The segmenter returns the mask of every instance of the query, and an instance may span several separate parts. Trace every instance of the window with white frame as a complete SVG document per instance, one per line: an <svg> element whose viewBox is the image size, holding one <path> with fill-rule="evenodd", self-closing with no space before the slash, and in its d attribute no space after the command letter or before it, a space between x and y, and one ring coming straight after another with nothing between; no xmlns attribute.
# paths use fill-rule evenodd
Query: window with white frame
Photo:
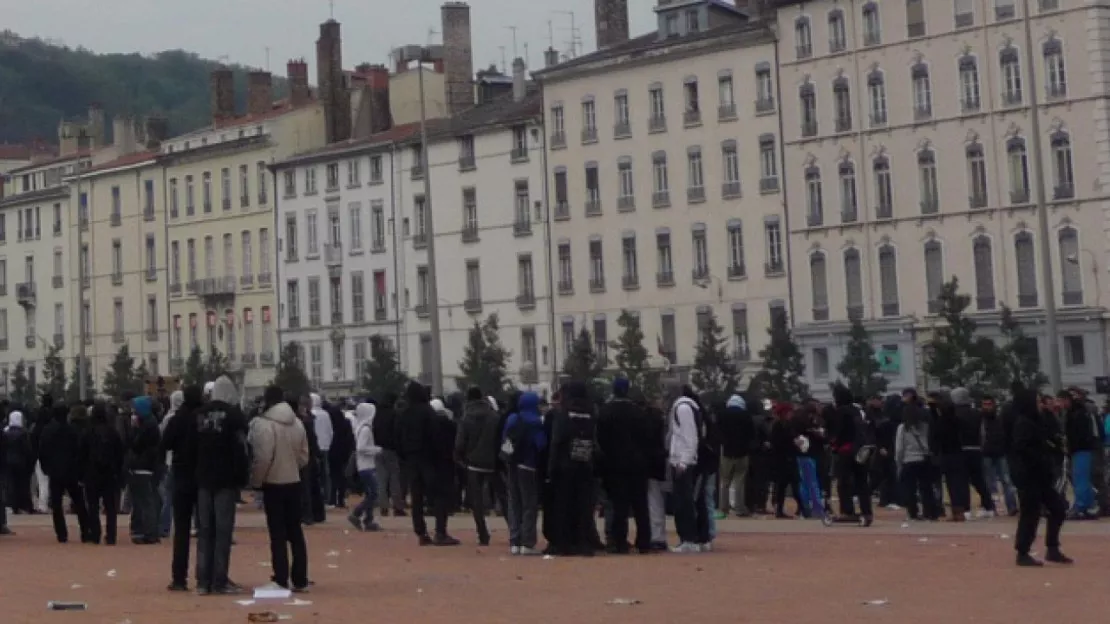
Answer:
<svg viewBox="0 0 1110 624"><path fill-rule="evenodd" d="M973 259L976 295L976 305L978 310L983 311L995 309L995 294L992 243L990 238L986 234L981 234L973 240Z"/></svg>
<svg viewBox="0 0 1110 624"><path fill-rule="evenodd" d="M970 55L965 55L958 61L961 110L966 113L978 111L981 106L980 85L977 58Z"/></svg>
<svg viewBox="0 0 1110 624"><path fill-rule="evenodd" d="M728 274L729 278L738 278L746 276L746 266L744 250L743 233L742 222L738 219L730 219L727 224L727 240L729 257Z"/></svg>
<svg viewBox="0 0 1110 624"><path fill-rule="evenodd" d="M722 147L722 155L724 180L724 184L739 186L740 180L740 166L737 148L735 142L726 142Z"/></svg>
<svg viewBox="0 0 1110 624"><path fill-rule="evenodd" d="M309 195L317 193L317 172L315 167L307 167L305 170L305 194Z"/></svg>
<svg viewBox="0 0 1110 624"><path fill-rule="evenodd" d="M987 166L982 145L974 141L966 147L967 174L968 178L970 203L972 208L983 208L988 205Z"/></svg>
<svg viewBox="0 0 1110 624"><path fill-rule="evenodd" d="M880 292L882 311L882 317L894 317L899 316L900 312L898 288L897 265L897 259L894 247L889 244L883 244L878 251L880 282Z"/></svg>
<svg viewBox="0 0 1110 624"><path fill-rule="evenodd" d="M1067 78L1064 54L1061 41L1054 37L1044 43L1042 51L1044 60L1045 74L1045 88L1048 99L1059 99L1067 96Z"/></svg>
<svg viewBox="0 0 1110 624"><path fill-rule="evenodd" d="M286 254L286 261L296 261L298 258L298 231L296 214L291 212L286 214L285 227L285 238L284 243Z"/></svg>
<svg viewBox="0 0 1110 624"><path fill-rule="evenodd" d="M604 288L605 282L605 277L603 251L602 242L599 237L589 241L589 253L590 263L589 267L590 285L591 289L600 289Z"/></svg>
<svg viewBox="0 0 1110 624"><path fill-rule="evenodd" d="M845 280L845 291L847 314L850 320L862 319L863 309L862 278L861 261L859 251L854 248L844 250L843 257Z"/></svg>
<svg viewBox="0 0 1110 624"><path fill-rule="evenodd" d="M666 154L659 151L653 157L653 191L657 194L666 194L669 190L669 185Z"/></svg>
<svg viewBox="0 0 1110 624"><path fill-rule="evenodd" d="M321 322L321 304L320 281L318 277L310 277L308 280L308 299L309 321L309 326L314 327L320 326Z"/></svg>
<svg viewBox="0 0 1110 624"><path fill-rule="evenodd" d="M318 215L317 210L313 209L306 212L305 216L306 228L306 237L307 245L306 256L311 257L319 255L319 230Z"/></svg>
<svg viewBox="0 0 1110 624"><path fill-rule="evenodd" d="M806 169L805 174L806 187L807 225L813 227L823 225L823 204L822 183L820 169L814 165Z"/></svg>
<svg viewBox="0 0 1110 624"><path fill-rule="evenodd" d="M248 230L242 230L241 235L242 277L253 279L253 260L252 233Z"/></svg>
<svg viewBox="0 0 1110 624"><path fill-rule="evenodd" d="M770 220L765 222L765 235L767 259L767 263L769 272L781 272L784 268L783 242L781 226L778 220Z"/></svg>
<svg viewBox="0 0 1110 624"><path fill-rule="evenodd" d="M244 308L243 313L243 353L249 356L253 356L255 352L255 338L253 310L250 308Z"/></svg>
<svg viewBox="0 0 1110 624"><path fill-rule="evenodd" d="M596 123L596 109L594 99L588 99L582 102L582 115L583 137L585 141L596 137L597 128Z"/></svg>
<svg viewBox="0 0 1110 624"><path fill-rule="evenodd" d="M385 232L384 205L381 200L375 200L371 202L371 219L370 223L371 243L371 249L375 251L385 251Z"/></svg>
<svg viewBox="0 0 1110 624"><path fill-rule="evenodd" d="M882 40L881 33L881 22L878 4L875 2L869 2L863 6L862 10L864 41L864 46L873 46L881 44Z"/></svg>
<svg viewBox="0 0 1110 624"><path fill-rule="evenodd" d="M775 141L773 136L760 137L760 174L762 180L777 180L777 175L778 163L776 154Z"/></svg>
<svg viewBox="0 0 1110 624"><path fill-rule="evenodd" d="M626 92L622 91L614 95L614 116L617 134L622 134L627 133L630 129L630 115L628 97Z"/></svg>
<svg viewBox="0 0 1110 624"><path fill-rule="evenodd" d="M657 258L657 269L660 278L668 280L673 279L673 261L671 241L669 232L657 232L656 236Z"/></svg>
<svg viewBox="0 0 1110 624"><path fill-rule="evenodd" d="M700 148L691 148L688 152L688 181L688 189L698 192L704 192L704 175L702 157Z"/></svg>
<svg viewBox="0 0 1110 624"><path fill-rule="evenodd" d="M811 57L813 52L812 45L812 33L809 18L804 16L796 18L794 28L796 48L796 55L798 59L805 59Z"/></svg>
<svg viewBox="0 0 1110 624"><path fill-rule="evenodd" d="M234 277L235 273L234 268L234 260L235 262L233 243L233 236L230 232L223 235L224 277L229 278Z"/></svg>
<svg viewBox="0 0 1110 624"><path fill-rule="evenodd" d="M351 284L352 322L357 324L365 322L365 292L364 273L361 271L353 271L351 274Z"/></svg>
<svg viewBox="0 0 1110 624"><path fill-rule="evenodd" d="M348 207L349 217L349 221L348 226L350 230L350 234L349 238L351 251L357 252L362 250L363 244L363 236L362 217L361 202L351 202Z"/></svg>
<svg viewBox="0 0 1110 624"><path fill-rule="evenodd" d="M520 254L517 259L518 275L518 296L527 301L534 300L535 294L532 256L529 254Z"/></svg>
<svg viewBox="0 0 1110 624"><path fill-rule="evenodd" d="M939 189L937 172L936 153L930 148L921 150L918 154L919 191L921 200L921 208L922 214L935 214L939 209Z"/></svg>
<svg viewBox="0 0 1110 624"><path fill-rule="evenodd" d="M259 255L259 275L270 276L270 233L268 228L261 228L259 231L258 243Z"/></svg>
<svg viewBox="0 0 1110 624"><path fill-rule="evenodd" d="M693 272L695 279L707 279L710 274L710 268L708 256L708 246L705 225L700 223L695 223L692 233L693 267Z"/></svg>
<svg viewBox="0 0 1110 624"><path fill-rule="evenodd" d="M1054 189L1053 198L1058 199L1069 199L1075 197L1075 185L1071 143L1069 135L1063 131L1057 131L1051 135L1052 162Z"/></svg>
<svg viewBox="0 0 1110 624"><path fill-rule="evenodd" d="M630 159L620 159L618 163L619 193L619 197L626 199L634 197L634 189L632 163Z"/></svg>
<svg viewBox="0 0 1110 624"><path fill-rule="evenodd" d="M571 247L569 242L563 242L558 245L557 255L559 287L563 291L572 289L573 285L573 269L571 251Z"/></svg>
<svg viewBox="0 0 1110 624"><path fill-rule="evenodd" d="M1003 105L1020 105L1023 100L1023 90L1020 61L1017 48L1011 45L1001 49L999 58L1001 73Z"/></svg>
<svg viewBox="0 0 1110 624"><path fill-rule="evenodd" d="M625 287L638 285L638 263L635 232L626 232L622 237L622 277Z"/></svg>
<svg viewBox="0 0 1110 624"><path fill-rule="evenodd" d="M810 256L810 261L812 309L813 321L827 321L829 317L829 304L826 256L823 252L815 251Z"/></svg>
<svg viewBox="0 0 1110 624"><path fill-rule="evenodd" d="M868 78L868 85L869 107L872 126L879 126L887 123L887 101L885 87L885 79L883 73L879 70L872 71Z"/></svg>
<svg viewBox="0 0 1110 624"><path fill-rule="evenodd" d="M469 301L481 301L481 289L480 266L478 260L467 260L465 264L465 273L466 299Z"/></svg>
<svg viewBox="0 0 1110 624"><path fill-rule="evenodd" d="M718 91L719 111L723 117L727 117L735 114L736 108L733 79L731 74L723 74L718 77Z"/></svg>
<svg viewBox="0 0 1110 624"><path fill-rule="evenodd" d="M829 12L828 19L829 47L830 53L837 53L846 50L847 46L847 40L844 14L841 9L835 9Z"/></svg>
<svg viewBox="0 0 1110 624"><path fill-rule="evenodd" d="M928 66L923 63L917 63L911 70L913 89L914 109L915 119L920 120L932 117L932 101L931 80Z"/></svg>
<svg viewBox="0 0 1110 624"><path fill-rule="evenodd" d="M877 206L876 218L893 218L893 188L890 161L886 156L880 156L874 159L873 168L875 182Z"/></svg>
<svg viewBox="0 0 1110 624"><path fill-rule="evenodd" d="M852 223L858 220L858 197L854 164L849 161L844 161L839 166L839 186L841 217L842 223Z"/></svg>
<svg viewBox="0 0 1110 624"><path fill-rule="evenodd" d="M472 187L462 189L463 198L462 202L463 216L463 229L464 235L471 233L476 236L478 229L478 212L476 194L476 189Z"/></svg>
<svg viewBox="0 0 1110 624"><path fill-rule="evenodd" d="M379 155L370 156L369 165L369 182L372 184L378 184L382 182L383 178L383 170L382 157Z"/></svg>
<svg viewBox="0 0 1110 624"><path fill-rule="evenodd" d="M649 89L649 99L651 118L653 121L662 122L665 118L665 107L663 90L661 86L657 86Z"/></svg>
<svg viewBox="0 0 1110 624"><path fill-rule="evenodd" d="M1010 183L1011 203L1016 204L1028 203L1030 196L1029 165L1025 141L1019 137L1013 137L1007 143L1007 159Z"/></svg>
<svg viewBox="0 0 1110 624"><path fill-rule="evenodd" d="M357 159L351 159L346 162L347 182L348 187L354 187L360 185L360 178L361 172L360 161Z"/></svg>

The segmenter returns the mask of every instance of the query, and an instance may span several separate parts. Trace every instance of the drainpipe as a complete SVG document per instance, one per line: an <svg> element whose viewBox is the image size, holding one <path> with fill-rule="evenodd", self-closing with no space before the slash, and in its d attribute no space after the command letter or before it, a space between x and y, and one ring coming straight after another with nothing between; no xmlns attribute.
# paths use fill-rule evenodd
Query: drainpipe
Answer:
<svg viewBox="0 0 1110 624"><path fill-rule="evenodd" d="M778 122L779 162L781 185L781 202L783 217L783 225L782 229L785 248L785 266L788 290L789 313L788 311L789 327L793 328L796 324L797 311L795 307L794 284L792 265L792 238L788 197L787 173L785 155L786 148L783 117L780 110L783 105L782 89L779 69L780 65L779 50L777 29L770 30L774 36L775 42L773 46L775 58L774 63L775 70L776 96L778 100L779 114L776 115Z"/></svg>
<svg viewBox="0 0 1110 624"><path fill-rule="evenodd" d="M545 118L545 110L540 111L540 127L542 136L542 187L544 206L544 236L546 272L548 327L548 348L551 358L551 386L554 390L558 380L558 359L556 346L554 283L552 260L552 219L550 209L549 171L548 152ZM543 101L543 85L541 81L541 101ZM539 368L538 363L533 363L536 367L538 373Z"/></svg>

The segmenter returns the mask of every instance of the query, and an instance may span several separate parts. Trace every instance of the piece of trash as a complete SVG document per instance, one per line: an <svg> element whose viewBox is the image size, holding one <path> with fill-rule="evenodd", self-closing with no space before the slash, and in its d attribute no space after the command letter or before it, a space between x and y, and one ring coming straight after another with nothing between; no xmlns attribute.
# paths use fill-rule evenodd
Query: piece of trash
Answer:
<svg viewBox="0 0 1110 624"><path fill-rule="evenodd" d="M637 605L642 604L640 600L636 599L624 598L615 598L610 600L605 604L612 605L624 606Z"/></svg>
<svg viewBox="0 0 1110 624"><path fill-rule="evenodd" d="M343 531L344 535L349 535L350 533L350 531L349 530L345 530Z"/></svg>
<svg viewBox="0 0 1110 624"><path fill-rule="evenodd" d="M292 595L291 590L282 587L274 583L254 588L253 598L256 600L263 599L289 599Z"/></svg>
<svg viewBox="0 0 1110 624"><path fill-rule="evenodd" d="M313 604L311 601L303 600L295 598L293 601L284 603L287 606L308 606Z"/></svg>
<svg viewBox="0 0 1110 624"><path fill-rule="evenodd" d="M132 621L129 619L125 619L116 624L132 624Z"/></svg>
<svg viewBox="0 0 1110 624"><path fill-rule="evenodd" d="M277 613L270 611L265 612L249 613L247 618L248 622L257 623L271 623L279 621L279 617Z"/></svg>
<svg viewBox="0 0 1110 624"><path fill-rule="evenodd" d="M1006 534L1000 534L999 537L1001 539L1006 540L1010 539L1010 536Z"/></svg>
<svg viewBox="0 0 1110 624"><path fill-rule="evenodd" d="M106 573L107 577L111 578L115 578L117 576L117 572L115 569L111 569Z"/></svg>
<svg viewBox="0 0 1110 624"><path fill-rule="evenodd" d="M541 558L544 560L551 560L555 559L555 556L553 555L545 555Z"/></svg>
<svg viewBox="0 0 1110 624"><path fill-rule="evenodd" d="M258 561L258 566L263 567L272 567L272 563L268 561L260 561L259 563Z"/></svg>
<svg viewBox="0 0 1110 624"><path fill-rule="evenodd" d="M417 591L418 594L422 594L424 590L422 588L418 588Z"/></svg>
<svg viewBox="0 0 1110 624"><path fill-rule="evenodd" d="M1051 583L1049 582L1047 582L1043 585L1046 587L1051 587Z"/></svg>
<svg viewBox="0 0 1110 624"><path fill-rule="evenodd" d="M908 522L904 522L900 525L902 529L906 529L910 528L910 523Z"/></svg>
<svg viewBox="0 0 1110 624"><path fill-rule="evenodd" d="M334 564L329 564L326 566L330 569L338 569L339 567L338 565Z"/></svg>
<svg viewBox="0 0 1110 624"><path fill-rule="evenodd" d="M79 589L81 589L83 586L80 584L75 583L71 585L70 589L74 590Z"/></svg>
<svg viewBox="0 0 1110 624"><path fill-rule="evenodd" d="M328 557L337 557L341 554L337 551L333 550L326 553L327 558Z"/></svg>
<svg viewBox="0 0 1110 624"><path fill-rule="evenodd" d="M917 540L920 543L925 543L929 541L927 537L922 537Z"/></svg>
<svg viewBox="0 0 1110 624"><path fill-rule="evenodd" d="M47 605L48 610L61 611L83 611L87 610L87 604L83 602L49 601Z"/></svg>
<svg viewBox="0 0 1110 624"><path fill-rule="evenodd" d="M889 600L885 599L876 599L878 600L864 601L862 605L869 606L884 606L889 604Z"/></svg>
<svg viewBox="0 0 1110 624"><path fill-rule="evenodd" d="M255 600L249 599L245 599L241 600L236 600L235 602L241 606L250 606L255 604Z"/></svg>

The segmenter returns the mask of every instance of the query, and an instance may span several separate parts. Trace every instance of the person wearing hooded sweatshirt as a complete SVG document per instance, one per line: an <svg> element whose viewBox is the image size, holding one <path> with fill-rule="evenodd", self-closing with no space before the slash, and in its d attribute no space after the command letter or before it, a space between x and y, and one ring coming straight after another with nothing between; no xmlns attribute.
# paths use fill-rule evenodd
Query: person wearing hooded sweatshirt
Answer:
<svg viewBox="0 0 1110 624"><path fill-rule="evenodd" d="M9 488L12 498L10 506L15 514L35 512L31 495L31 482L35 460L29 434L25 426L23 412L14 411L9 414L7 427L3 430L3 437L5 468Z"/></svg>
<svg viewBox="0 0 1110 624"><path fill-rule="evenodd" d="M346 499L348 486L346 473L351 456L355 452L356 442L351 422L347 419L338 405L329 404L326 409L332 428L333 436L331 445L328 452L329 472L331 479L331 488L328 492L328 503L338 509L346 509Z"/></svg>
<svg viewBox="0 0 1110 624"><path fill-rule="evenodd" d="M992 494L987 487L983 472L983 457L982 448L983 424L981 412L971 405L970 391L965 388L955 388L951 394L959 430L959 437L964 468L969 486L974 487L980 498L982 509L979 513L979 517L993 517L996 513ZM970 508L970 489L966 500Z"/></svg>
<svg viewBox="0 0 1110 624"><path fill-rule="evenodd" d="M128 488L131 496L133 528L132 542L136 544L155 544L160 542L159 523L160 504L158 498L156 482L162 460L160 449L161 437L158 425L154 416L152 399L148 396L139 396L131 401L137 423L133 431L129 446L128 463Z"/></svg>
<svg viewBox="0 0 1110 624"><path fill-rule="evenodd" d="M263 491L263 503L270 543L273 581L280 586L289 587L296 592L306 592L308 587L308 569L307 548L301 520L301 475L310 458L310 451L306 429L289 403L285 401L281 387L271 386L265 390L264 401L265 411L250 422L249 442L252 450L250 486ZM292 550L292 571L288 558Z"/></svg>
<svg viewBox="0 0 1110 624"><path fill-rule="evenodd" d="M551 535L554 539L549 539L549 554L593 556L594 548L592 542L594 522L593 513L594 473L597 453L596 414L585 383L575 381L566 384L561 394L561 406L549 416L552 421L548 462L548 477L554 492Z"/></svg>
<svg viewBox="0 0 1110 624"><path fill-rule="evenodd" d="M1101 445L1101 434L1096 421L1088 411L1083 401L1068 391L1061 391L1057 397L1067 443L1067 450L1070 461L1072 482L1074 489L1075 499L1069 514L1070 519L1093 519L1097 517L1093 512L1095 504L1095 494L1092 479L1092 455Z"/></svg>
<svg viewBox="0 0 1110 624"><path fill-rule="evenodd" d="M666 416L659 400L648 402L640 392L640 401L644 410L649 446L647 495L649 516L651 525L651 551L662 552L667 550L666 533L665 492L669 485L667 481L668 471L668 457Z"/></svg>
<svg viewBox="0 0 1110 624"><path fill-rule="evenodd" d="M1045 559L1053 563L1069 564L1073 561L1060 551L1060 533L1067 514L1067 502L1056 486L1058 465L1068 449L1056 417L1040 409L1035 392L1015 383L1011 413L1013 425L1009 461L1015 486L1018 491L1020 514L1015 536L1016 564L1023 567L1039 567L1044 564L1030 554L1042 513L1047 516L1045 541L1046 551Z"/></svg>
<svg viewBox="0 0 1110 624"><path fill-rule="evenodd" d="M672 503L674 507L675 524L680 543L675 547L674 552L700 552L700 533L697 521L700 500L697 476L699 442L701 437L699 410L696 402L684 395L682 386L676 381L667 383L666 396L672 401L667 418L669 457L668 461L672 475Z"/></svg>
<svg viewBox="0 0 1110 624"><path fill-rule="evenodd" d="M941 469L951 506L950 522L964 522L968 517L971 504L967 470L963 460L960 433L960 424L950 392L929 392L929 404L933 415L930 427L930 448L939 460Z"/></svg>
<svg viewBox="0 0 1110 624"><path fill-rule="evenodd" d="M160 534L162 538L170 537L173 519L173 505L174 477L172 467L173 451L165 449L164 443L166 431L173 418L184 402L184 393L180 389L172 393L169 400L169 408L166 415L159 425L162 436L166 470L165 475L162 480L161 487L162 506L160 518Z"/></svg>
<svg viewBox="0 0 1110 624"><path fill-rule="evenodd" d="M598 422L597 438L600 456L604 458L602 480L607 495L612 505L612 525L606 550L612 554L626 554L630 552L628 540L629 514L635 519L637 531L635 545L639 553L651 552L651 533L647 494L649 459L651 452L650 430L644 410L629 398L630 384L627 378L619 377L613 381L613 398L603 406Z"/></svg>
<svg viewBox="0 0 1110 624"><path fill-rule="evenodd" d="M427 390L422 384L412 380L406 388L407 405L403 413L398 415L396 423L396 438L405 478L412 500L412 525L421 545L453 546L460 543L447 533L448 497L446 490L451 484L443 479L442 468L444 460L443 438L452 425L445 415L438 414L431 405ZM426 502L430 505L435 521L435 538L429 537L424 512ZM451 456L449 449L446 456L448 462Z"/></svg>
<svg viewBox="0 0 1110 624"><path fill-rule="evenodd" d="M99 510L103 507L105 517L104 536L106 545L114 545L117 541L117 515L119 500L120 484L123 480L123 469L125 458L125 445L114 424L109 422L107 406L101 402L94 405L91 411L91 426L81 438L82 448L81 455L86 461L83 473L83 480L89 512L91 542L100 543L101 529Z"/></svg>
<svg viewBox="0 0 1110 624"><path fill-rule="evenodd" d="M1000 483L1008 515L1012 517L1018 514L1016 491L1011 478L1007 457L1009 444L1008 433L1003 416L999 412L995 398L988 396L982 399L980 411L982 416L982 445L984 478L992 498Z"/></svg>
<svg viewBox="0 0 1110 624"><path fill-rule="evenodd" d="M376 458L376 475L380 486L378 498L379 512L382 517L387 516L391 508L394 516L399 517L405 516L406 491L403 483L401 465L396 439L397 397L396 393L386 393L378 403L373 421L373 436L381 451Z"/></svg>
<svg viewBox="0 0 1110 624"><path fill-rule="evenodd" d="M517 409L508 416L502 433L501 454L508 470L508 505L507 514L510 542L510 553L514 555L538 555L537 544L537 521L540 483L538 477L539 461L547 446L547 438L542 419L538 410L539 396L531 391L522 393L517 403Z"/></svg>
<svg viewBox="0 0 1110 624"><path fill-rule="evenodd" d="M171 566L172 581L168 587L169 591L188 591L187 582L190 551L191 528L196 509L197 489L197 453L198 429L195 425L196 412L203 407L203 390L198 384L184 387L182 402L171 419L164 421L165 427L162 439L162 450L171 458L170 467L173 488L171 494L173 501L173 554Z"/></svg>
<svg viewBox="0 0 1110 624"><path fill-rule="evenodd" d="M331 486L329 454L334 435L333 425L320 395L313 392L310 396L311 402L311 409L314 419L314 426L318 448L316 459L319 484L321 492L321 501L328 502Z"/></svg>
<svg viewBox="0 0 1110 624"><path fill-rule="evenodd" d="M722 455L720 472L722 496L721 510L727 515L732 510L739 518L750 515L746 502L746 484L749 468L750 455L754 441L754 424L744 399L739 395L732 395L727 401L720 418L719 426L722 438Z"/></svg>
<svg viewBox="0 0 1110 624"><path fill-rule="evenodd" d="M859 522L863 526L870 526L873 520L871 489L868 482L870 464L874 448L871 426L865 419L862 409L855 404L850 390L840 382L833 385L833 394L836 407L836 428L832 435L831 445L836 455L837 483L841 518L848 521L855 517L854 497L858 499L860 510Z"/></svg>
<svg viewBox="0 0 1110 624"><path fill-rule="evenodd" d="M374 428L377 408L373 403L363 402L356 406L354 421L355 455L357 474L364 488L364 498L348 517L348 521L359 531L377 531L381 528L374 520L373 512L378 494L378 484L376 470L378 456L382 449L375 441Z"/></svg>
<svg viewBox="0 0 1110 624"><path fill-rule="evenodd" d="M471 507L480 546L489 546L490 535L486 522L487 509L486 504L486 491L492 488L492 478L497 466L497 456L500 443L499 414L493 409L480 388L472 385L467 391L462 421L458 424L454 447L455 459L467 468L467 489L470 495Z"/></svg>
<svg viewBox="0 0 1110 624"><path fill-rule="evenodd" d="M904 417L895 434L895 449L893 457L901 486L902 496L909 520L920 519L919 510L923 510L924 518L931 521L939 519L942 511L934 495L933 478L932 452L929 445L929 424L925 417L924 411L920 409L904 409ZM922 507L917 506L920 498Z"/></svg>
<svg viewBox="0 0 1110 624"><path fill-rule="evenodd" d="M240 408L240 397L233 381L225 374L215 381L210 401L196 412L193 421L197 429L197 491L198 529L196 574L198 594L241 594L244 589L231 581L228 576L237 502L240 490L248 484L250 467L247 440L247 422Z"/></svg>
<svg viewBox="0 0 1110 624"><path fill-rule="evenodd" d="M89 520L83 492L79 483L83 466L80 451L80 437L77 426L69 422L70 410L61 405L55 405L52 414L52 421L44 427L40 441L40 459L44 470L51 482L50 495L50 504L56 538L61 543L68 542L68 530L66 525L63 497L68 495L78 520L82 542L90 542L92 537L89 530ZM75 410L84 411L84 406L74 406Z"/></svg>

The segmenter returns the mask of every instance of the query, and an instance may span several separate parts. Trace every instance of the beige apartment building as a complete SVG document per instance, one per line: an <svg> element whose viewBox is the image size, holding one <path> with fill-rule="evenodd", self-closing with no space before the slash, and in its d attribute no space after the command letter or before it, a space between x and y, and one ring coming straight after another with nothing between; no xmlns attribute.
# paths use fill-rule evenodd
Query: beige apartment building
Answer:
<svg viewBox="0 0 1110 624"><path fill-rule="evenodd" d="M656 364L688 368L693 362L698 337L712 314L731 337L733 354L745 375L754 371L773 314L786 314L789 292L786 218L781 190L775 38L768 23L750 19L745 8L713 1L661 2L655 9L659 29L629 41L627 4L618 0L597 1L599 51L535 73L542 86L548 138L555 310L560 357L565 357L574 335L584 326L592 332L599 352L620 333L616 322L623 309L638 314L650 351L657 353Z"/></svg>
<svg viewBox="0 0 1110 624"><path fill-rule="evenodd" d="M882 0L782 2L777 13L785 163L798 336L805 348L810 386L819 391L838 375L849 318L861 318L871 331L893 388L929 385L921 376L922 347L936 323L941 283L956 276L984 333L996 335L1002 305L1014 309L1026 332L1038 339L1043 362L1052 346L1045 338L1045 300L1052 296L1058 308L1064 383L1092 386L1094 376L1106 374L1106 183L1110 181L1110 139L1107 135L1110 9L1079 0ZM1047 241L1038 232L1037 167L1043 176L1050 232ZM1043 253L1051 259L1056 292L1047 292L1040 272ZM1032 50L1026 42L1023 5L1031 8ZM1034 136L1030 104L1038 99L1040 136Z"/></svg>

